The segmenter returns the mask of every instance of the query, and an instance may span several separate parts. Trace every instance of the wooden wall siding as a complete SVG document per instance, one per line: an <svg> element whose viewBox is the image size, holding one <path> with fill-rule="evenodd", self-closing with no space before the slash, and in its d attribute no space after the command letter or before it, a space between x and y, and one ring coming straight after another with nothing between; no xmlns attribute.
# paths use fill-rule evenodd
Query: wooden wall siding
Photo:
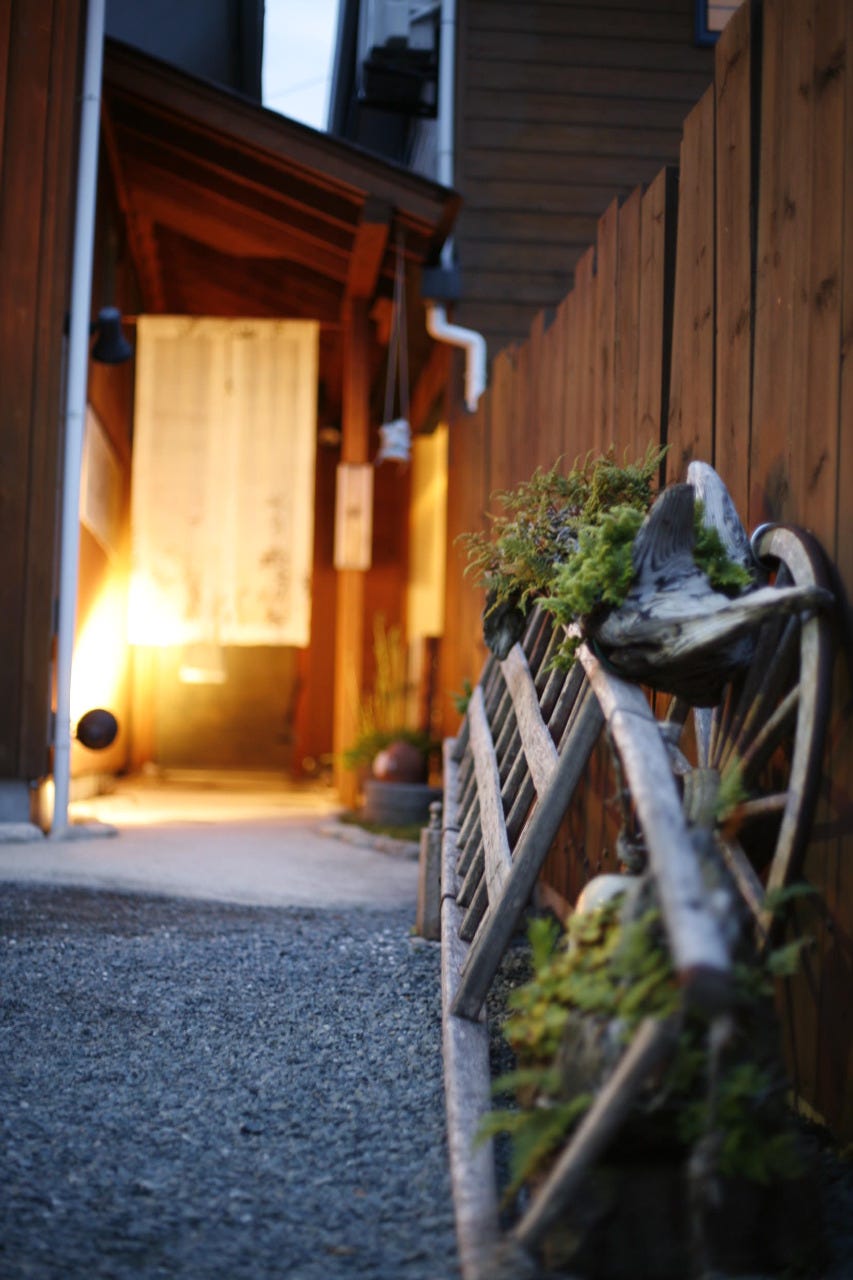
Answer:
<svg viewBox="0 0 853 1280"><path fill-rule="evenodd" d="M666 434L669 450L666 461L667 478L681 479L691 458L713 459L714 355L715 340L714 277L714 90L710 88L685 121L680 170L670 396Z"/></svg>
<svg viewBox="0 0 853 1280"><path fill-rule="evenodd" d="M574 265L597 235L597 220L614 199L624 199L636 185L650 181L663 164L677 161L683 116L711 83L713 52L694 46L693 0L629 0L625 3L592 3L586 0L467 0L460 7L458 127L455 184L465 199L456 232L464 278L464 299L458 309L459 321L485 333L492 353L525 335L537 311L553 309L572 284Z"/></svg>
<svg viewBox="0 0 853 1280"><path fill-rule="evenodd" d="M640 310L637 382L637 418L630 441L637 457L644 453L647 447L659 441L662 425L668 419L676 220L678 193L677 172L669 167L659 173L642 196L640 238Z"/></svg>
<svg viewBox="0 0 853 1280"><path fill-rule="evenodd" d="M5 566L0 589L0 778L32 779L47 772L47 725L56 515L56 478L64 315L67 311L71 232L68 210L73 207L74 114L79 68L79 0L15 0L0 7L0 118L2 122L0 213L0 427L4 463L0 476L0 534Z"/></svg>
<svg viewBox="0 0 853 1280"><path fill-rule="evenodd" d="M452 698L463 689L464 681L476 682L486 657L481 621L484 594L465 573L466 555L456 539L463 533L487 529L486 509L488 505L489 447L491 436L491 396L482 396L477 412L457 419L448 437L447 554L446 564L445 633L440 652L439 686L442 691L440 714L444 731L458 726L459 714Z"/></svg>
<svg viewBox="0 0 853 1280"><path fill-rule="evenodd" d="M739 512L749 512L750 415L754 258L753 232L755 208L753 181L755 125L752 100L752 74L753 48L750 5L744 4L726 26L716 48L715 102L716 106L716 291L715 295L717 359L715 365L715 465L727 477L732 497Z"/></svg>
<svg viewBox="0 0 853 1280"><path fill-rule="evenodd" d="M835 558L839 579L846 592L846 626L842 634L844 653L837 666L835 706L848 708L853 700L849 656L853 649L853 634L850 627L850 598L853 593L853 472L853 361L849 358L853 347L853 254L850 250L849 210L853 210L853 90L849 61L853 52L853 6L845 5L845 48L848 60L845 79L843 205L847 213L847 227L843 228L844 248L841 283L841 363L836 502ZM830 773L835 790L833 810L846 818L825 877L835 935L828 940L822 956L824 1001L831 1017L847 1007L851 985L850 939L853 935L853 844L848 828L853 811L853 753L849 722L843 724L844 736L839 735L838 766ZM841 1097L847 1103L842 1112L843 1129L848 1135L853 1127L853 1110L849 1082L853 1074L853 1045L848 1037L847 1043L830 1040L820 1059L821 1075L828 1069L830 1077L819 1096Z"/></svg>
<svg viewBox="0 0 853 1280"><path fill-rule="evenodd" d="M853 0L766 0L740 9L715 49L715 84L685 117L678 176L668 169L618 203L602 202L592 244L576 261L573 289L557 303L550 322L538 312L527 339L497 354L476 421L485 443L459 445L471 423L455 421L451 429L452 532L481 527L491 494L529 477L535 467L611 445L636 457L651 442L670 443L666 477L679 480L693 457L714 462L750 528L765 519L789 520L813 529L837 565L841 640L822 798L804 872L822 895L806 921L816 940L808 974L792 991L791 1061L804 1096L848 1141L853 1135L853 613L853 381L849 355L853 342ZM591 866L604 854L592 848L610 821L598 806L566 826L548 864L549 883L563 890L572 876L560 862L568 846L580 847ZM446 652L465 651L470 665L478 648L459 570L447 614ZM531 5L539 19L554 22L574 6ZM571 227L563 250L574 253Z"/></svg>
<svg viewBox="0 0 853 1280"><path fill-rule="evenodd" d="M845 205L851 182L850 118L853 83L849 61L852 7L815 0L814 5L765 4L758 204L756 326L752 416L751 519L794 519L812 528L836 560L847 601L843 647L835 672L835 717L826 764L826 786L806 864L806 874L823 893L825 911L814 912L808 922L816 941L811 982L801 980L793 991L797 1064L804 1092L848 1135L853 1127L853 1033L848 1015L853 968L853 889L849 871L853 847L850 818L853 789L853 742L849 717L851 636L849 602L853 581L848 517L853 491L842 458L851 430L850 406L842 401L850 330L844 331L842 318L851 308L850 281L843 276L851 251L850 203ZM775 118L780 135L773 145L767 126Z"/></svg>
<svg viewBox="0 0 853 1280"><path fill-rule="evenodd" d="M640 250L641 192L635 188L618 213L618 253L615 298L613 376L613 411L612 438L623 440L635 453L638 422L638 381L640 326Z"/></svg>
<svg viewBox="0 0 853 1280"><path fill-rule="evenodd" d="M595 281L595 250L592 246L577 262L575 281L576 304L575 319L575 339L577 350L575 370L576 374L573 401L571 406L568 427L568 456L570 460L584 454L594 446L594 371L596 328Z"/></svg>

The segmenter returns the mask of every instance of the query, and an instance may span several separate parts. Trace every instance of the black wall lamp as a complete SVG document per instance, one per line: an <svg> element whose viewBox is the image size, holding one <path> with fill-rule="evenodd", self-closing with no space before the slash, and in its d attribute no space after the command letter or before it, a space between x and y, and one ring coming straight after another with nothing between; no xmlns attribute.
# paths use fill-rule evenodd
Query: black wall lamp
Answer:
<svg viewBox="0 0 853 1280"><path fill-rule="evenodd" d="M74 733L75 739L90 750L102 750L112 745L118 733L119 726L116 718L110 711L100 708L95 708L86 712L77 723Z"/></svg>
<svg viewBox="0 0 853 1280"><path fill-rule="evenodd" d="M90 324L90 335L98 334L91 351L91 356L94 361L106 364L117 364L125 362L133 356L133 348L124 335L121 324L121 314L116 307L104 307L99 311L97 319Z"/></svg>

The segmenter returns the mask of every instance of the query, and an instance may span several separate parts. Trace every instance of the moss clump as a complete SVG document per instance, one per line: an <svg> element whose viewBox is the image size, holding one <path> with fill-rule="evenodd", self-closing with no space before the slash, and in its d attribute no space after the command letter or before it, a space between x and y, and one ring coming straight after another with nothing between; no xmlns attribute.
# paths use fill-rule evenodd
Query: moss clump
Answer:
<svg viewBox="0 0 853 1280"><path fill-rule="evenodd" d="M736 595L753 585L753 577L745 566L730 559L725 549L717 529L704 523L704 504L698 499L694 506L694 540L693 558L698 567L705 573L714 589L728 595Z"/></svg>
<svg viewBox="0 0 853 1280"><path fill-rule="evenodd" d="M632 507L621 505L612 510L602 512L595 521L580 530L576 552L555 571L550 586L550 594L542 600L543 607L553 614L558 622L568 625L580 619L592 617L604 606L618 607L627 596L634 576L632 553L634 540L644 518L644 512Z"/></svg>
<svg viewBox="0 0 853 1280"><path fill-rule="evenodd" d="M555 929L549 939L541 922L535 922L532 944L534 977L511 995L504 1035L517 1056L518 1070L496 1081L496 1089L515 1091L521 1106L492 1112L485 1118L482 1135L509 1132L513 1144L510 1195L545 1166L588 1107L642 1019L668 1016L680 1011L680 995L658 907L645 896L634 917L626 918L622 897L589 914L575 914L562 938ZM801 1174L796 1140L784 1105L784 1080L773 1052L761 1052L760 1045L771 1043L773 974L790 971L790 957L779 952L763 963L751 961L737 965L737 1027L713 1074L709 1067L708 1025L683 1013L678 1049L664 1077L636 1104L635 1126L652 1116L654 1140L685 1160L697 1143L713 1135L717 1171L763 1183Z"/></svg>
<svg viewBox="0 0 853 1280"><path fill-rule="evenodd" d="M633 543L656 494L656 479L665 450L650 446L642 460L618 465L613 452L593 458L590 454L565 475L556 466L547 472L540 471L512 491L498 494L504 513L493 517L491 535L480 533L461 536L469 558L468 570L487 591L489 614L508 604L524 611L537 599L564 627L576 622L585 627L608 608L619 608L634 582ZM717 530L705 525L701 501L694 506L694 559L715 590L734 595L751 586L750 571L728 557ZM578 640L570 637L560 646L554 662L567 666L573 659Z"/></svg>
<svg viewBox="0 0 853 1280"><path fill-rule="evenodd" d="M575 553L581 531L615 508L628 507L644 513L651 504L664 451L651 445L639 462L618 464L612 451L605 455L578 460L568 473L559 472L558 463L548 471L537 470L533 477L513 490L497 494L504 513L492 517L492 532L461 535L459 540L468 552L468 572L474 574L479 585L485 586L494 607L507 601L526 607L532 600L549 594L556 568Z"/></svg>

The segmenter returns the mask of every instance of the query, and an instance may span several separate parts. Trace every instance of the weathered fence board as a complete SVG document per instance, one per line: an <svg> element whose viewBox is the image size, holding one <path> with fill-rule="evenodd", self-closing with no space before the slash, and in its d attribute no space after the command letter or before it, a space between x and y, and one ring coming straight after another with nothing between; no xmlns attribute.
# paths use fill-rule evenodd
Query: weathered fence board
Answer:
<svg viewBox="0 0 853 1280"><path fill-rule="evenodd" d="M763 31L760 162L759 167L755 346L753 380L750 522L793 519L796 503L792 495L800 480L793 474L794 452L791 432L804 429L807 323L806 292L812 160L811 95L813 36L808 6L770 1L763 6Z"/></svg>
<svg viewBox="0 0 853 1280"><path fill-rule="evenodd" d="M853 581L853 475L853 362L848 358L841 363L838 491L841 499L837 505L835 557L841 579L846 585L849 598ZM836 842L834 862L828 869L826 883L832 886L832 918L836 925L838 937L849 940L853 935L853 832L842 832ZM849 1136L853 1133L853 1093L848 1085L853 1076L853 1040L822 1036L830 1066L826 1091L838 1100L838 1127ZM847 61L847 84L845 118L845 209L853 209L853 164L848 160L853 154L853 90L849 63L853 53L853 4L844 6L847 22L845 42ZM838 945L825 959L824 977L826 1006L832 1010L843 1008L849 981L843 948ZM842 338L845 350L849 351L853 325L853 252L850 248L849 218L845 231L842 291ZM835 786L843 797L853 797L853 742L848 728L847 736L838 744ZM850 705L851 688L846 670L837 681L837 705Z"/></svg>
<svg viewBox="0 0 853 1280"><path fill-rule="evenodd" d="M562 434L560 440L560 447L554 458L563 454L568 459L573 459L576 439L575 433L579 410L579 376L577 326L578 303L576 290L573 290L564 301L563 333L564 351L563 409Z"/></svg>
<svg viewBox="0 0 853 1280"><path fill-rule="evenodd" d="M618 259L618 204L614 200L599 220L597 239L595 297L595 332L591 447L600 453L605 451L614 443L615 405L616 292Z"/></svg>
<svg viewBox="0 0 853 1280"><path fill-rule="evenodd" d="M850 78L845 47L845 5L825 0L815 6L814 50L811 80L813 101L811 150L813 154L808 253L807 375L805 412L800 424L791 423L795 446L793 474L798 481L797 518L827 546L832 546L835 521L835 489L837 477L839 360L841 355L841 282L845 217L850 221L851 209L844 210L844 126L845 94Z"/></svg>
<svg viewBox="0 0 853 1280"><path fill-rule="evenodd" d="M594 445L594 417L595 397L594 390L595 364L596 304L594 267L595 261L595 250L593 246L578 261L575 271L575 284L576 306L574 337L577 348L577 391L574 417L570 425L569 448L568 454L570 458L586 454Z"/></svg>
<svg viewBox="0 0 853 1280"><path fill-rule="evenodd" d="M627 198L618 215L618 250L613 371L614 393L614 419L611 443L621 442L637 457L645 447L639 438L638 381L640 338L641 267L640 240L641 216L641 192L636 188Z"/></svg>
<svg viewBox="0 0 853 1280"><path fill-rule="evenodd" d="M489 498L497 491L512 487L521 469L521 459L517 457L518 439L517 420L513 412L515 370L517 362L517 348L505 348L495 359L492 370L493 393L491 397L492 418L491 423L489 465L487 490ZM525 459L524 474L528 473ZM487 506L491 505L487 498Z"/></svg>
<svg viewBox="0 0 853 1280"><path fill-rule="evenodd" d="M714 287L714 92L710 88L685 121L681 155L673 321L671 378L666 441L670 447L665 467L669 480L683 480L688 463L695 458L713 462L714 341L715 335Z"/></svg>
<svg viewBox="0 0 853 1280"><path fill-rule="evenodd" d="M716 48L716 325L714 466L723 475L737 511L748 512L749 494L751 367L753 323L753 186L753 137L755 126L752 113L752 13L749 5L743 5L728 23Z"/></svg>
<svg viewBox="0 0 853 1280"><path fill-rule="evenodd" d="M639 457L649 444L657 444L664 440L669 401L670 362L672 315L672 286L675 264L675 238L678 200L676 171L670 168L660 172L643 197L641 208L641 276L637 427L634 439ZM623 448L631 442L619 440Z"/></svg>
<svg viewBox="0 0 853 1280"><path fill-rule="evenodd" d="M680 478L687 458L713 461L751 527L768 518L810 526L835 558L848 598L853 598L853 382L849 352L853 339L853 27L853 0L765 0L740 8L721 38L715 54L715 85L685 122L680 177L667 169L620 206L599 210L598 242L577 260L574 288L557 308L550 327L538 316L529 343L496 356L482 414L456 422L451 433L450 534L480 527L490 492L513 486L563 455L567 463L607 443L638 456L650 442L671 444L666 474ZM853 1135L853 1020L841 977L853 962L853 835L853 741L850 673L838 664L832 753L826 761L827 784L805 872L824 895L826 924L815 914L814 982L796 994L799 1084L811 1104L848 1135ZM452 689L480 668L476 620L480 602L450 549L446 650L454 655ZM591 803L568 818L562 838L591 863L600 862L614 820L603 795L607 775L595 756L580 787ZM575 258L574 230L566 226L567 264ZM633 180L630 164L624 171L625 191Z"/></svg>

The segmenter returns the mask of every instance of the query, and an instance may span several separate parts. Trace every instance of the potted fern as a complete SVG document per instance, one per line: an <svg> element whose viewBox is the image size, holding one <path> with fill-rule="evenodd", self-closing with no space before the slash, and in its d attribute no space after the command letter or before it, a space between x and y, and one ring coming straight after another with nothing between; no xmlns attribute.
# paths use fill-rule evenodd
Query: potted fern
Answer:
<svg viewBox="0 0 853 1280"><path fill-rule="evenodd" d="M371 692L361 700L359 707L360 733L343 755L345 765L360 772L365 801L362 815L365 821L379 825L406 826L426 821L430 803L441 796L441 790L428 785L430 755L434 745L427 731L412 727L408 719L409 687L406 670L406 655L399 626L386 627L384 616L378 614L374 620L375 679Z"/></svg>

